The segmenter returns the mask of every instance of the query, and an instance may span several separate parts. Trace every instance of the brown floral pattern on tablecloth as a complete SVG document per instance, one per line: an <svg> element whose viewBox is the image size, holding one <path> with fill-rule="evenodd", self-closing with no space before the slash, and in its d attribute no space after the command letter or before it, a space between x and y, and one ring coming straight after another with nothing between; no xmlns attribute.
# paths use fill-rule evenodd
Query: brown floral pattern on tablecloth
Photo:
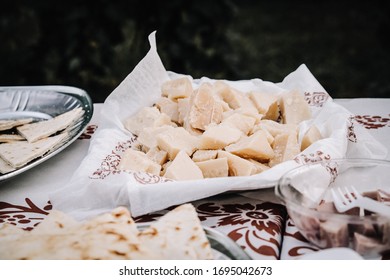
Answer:
<svg viewBox="0 0 390 280"><path fill-rule="evenodd" d="M91 139L92 136L95 132L98 127L97 125L91 124L92 125L88 125L84 131L79 137L78 139L81 140L87 140Z"/></svg>
<svg viewBox="0 0 390 280"><path fill-rule="evenodd" d="M286 215L285 207L281 205L268 202L253 201L249 203L221 203L209 202L196 204L199 217L204 225L217 229L227 235L238 244L250 255L255 258L279 259L280 251L282 240L282 234L284 230L284 222Z"/></svg>
<svg viewBox="0 0 390 280"><path fill-rule="evenodd" d="M390 114L386 115L388 116L384 116L374 115L375 116L369 115L355 115L353 118L354 120L362 125L367 129L377 129L386 127L390 127Z"/></svg>
<svg viewBox="0 0 390 280"><path fill-rule="evenodd" d="M219 200L215 202L207 199L198 201L193 203L200 219L203 225L215 229L228 236L244 249L253 259L279 259L282 243L282 237L287 213L284 206L269 202L263 202L256 200L250 202L232 203L229 201ZM174 206L165 210L133 218L138 223L144 223L156 221L159 217L163 215L168 211L174 208ZM243 201L248 199L240 196L236 201Z"/></svg>
<svg viewBox="0 0 390 280"><path fill-rule="evenodd" d="M303 235L299 232L294 223L290 218L287 218L286 223L285 230L283 236L283 245L281 255L281 259L291 259L296 258L305 254L314 252L320 250L316 246L309 243Z"/></svg>
<svg viewBox="0 0 390 280"><path fill-rule="evenodd" d="M3 223L9 223L17 226L24 229L29 230L33 229L37 225L45 218L48 213L52 208L51 202L47 202L45 205L37 206L37 204L33 203L31 199L25 197L25 205L18 205L0 201L0 225Z"/></svg>

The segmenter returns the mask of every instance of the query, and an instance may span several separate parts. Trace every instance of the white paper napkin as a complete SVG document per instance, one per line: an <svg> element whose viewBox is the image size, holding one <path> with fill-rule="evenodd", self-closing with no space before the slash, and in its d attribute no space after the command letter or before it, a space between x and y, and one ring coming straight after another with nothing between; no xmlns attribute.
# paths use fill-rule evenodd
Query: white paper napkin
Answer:
<svg viewBox="0 0 390 280"><path fill-rule="evenodd" d="M250 190L273 187L283 173L301 164L331 158L356 157L385 158L388 151L370 136L366 130L351 122L351 113L334 102L304 64L290 74L280 83L273 83L257 79L241 81L225 81L230 85L244 92L251 90L261 90L273 93L295 89L301 90L311 106L313 118L302 123L299 128L301 136L313 124L317 125L324 138L311 146L293 160L282 163L260 174L246 177L233 177L173 182L160 177L140 172L128 173L116 169L122 154L134 141L135 137L123 127L123 120L132 115L143 107L152 105L161 95L161 86L163 82L183 75L166 71L157 52L154 32L148 36L151 47L147 54L117 88L108 97L102 107L99 127L92 138L88 154L81 163L68 183L60 189L50 194L50 199L54 207L81 219L99 214L120 205L129 207L133 215L137 216L166 208L170 206L192 201L228 191ZM195 89L204 81L214 82L210 78L193 79L189 75Z"/></svg>

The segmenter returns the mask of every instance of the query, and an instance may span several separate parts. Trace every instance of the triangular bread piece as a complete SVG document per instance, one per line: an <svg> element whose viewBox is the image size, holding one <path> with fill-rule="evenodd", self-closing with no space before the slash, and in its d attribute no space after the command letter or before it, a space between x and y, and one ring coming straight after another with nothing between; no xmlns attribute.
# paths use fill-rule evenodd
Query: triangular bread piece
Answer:
<svg viewBox="0 0 390 280"><path fill-rule="evenodd" d="M30 123L34 120L31 118L26 118L28 119L10 120L0 120L0 131L8 130L13 128L14 127L20 126L26 124Z"/></svg>
<svg viewBox="0 0 390 280"><path fill-rule="evenodd" d="M18 134L0 134L0 143L6 143L10 142L17 141L25 140L26 139L22 136Z"/></svg>
<svg viewBox="0 0 390 280"><path fill-rule="evenodd" d="M195 258L208 259L212 258L210 245L204 233L194 207L188 204L179 207L166 214L145 231L139 232L135 223L127 209L123 207L118 207L109 213L103 214L89 221L83 222L77 222L66 214L55 210L50 211L48 217L44 220L33 230L29 232L21 230L15 226L7 225L0 226L0 259L88 259L182 259Z"/></svg>
<svg viewBox="0 0 390 280"><path fill-rule="evenodd" d="M26 164L32 160L39 157L43 155L54 147L62 141L67 137L67 133L63 133L58 135L39 140L33 143L30 143L26 141L22 141L7 143L0 144L0 157L2 158L9 164L14 168L18 168Z"/></svg>
<svg viewBox="0 0 390 280"><path fill-rule="evenodd" d="M4 160L0 157L0 174L5 174L15 170L15 168L14 168L10 165Z"/></svg>
<svg viewBox="0 0 390 280"><path fill-rule="evenodd" d="M57 116L52 119L33 123L24 125L19 127L17 127L17 131L31 143L49 136L54 134L59 131L63 130L78 120L84 113L83 108L79 107L72 110Z"/></svg>
<svg viewBox="0 0 390 280"><path fill-rule="evenodd" d="M161 253L162 259L212 259L213 257L211 247L196 212L195 208L190 204L184 204L177 207L163 216L156 222L151 224L150 227L141 232L139 236L141 244Z"/></svg>

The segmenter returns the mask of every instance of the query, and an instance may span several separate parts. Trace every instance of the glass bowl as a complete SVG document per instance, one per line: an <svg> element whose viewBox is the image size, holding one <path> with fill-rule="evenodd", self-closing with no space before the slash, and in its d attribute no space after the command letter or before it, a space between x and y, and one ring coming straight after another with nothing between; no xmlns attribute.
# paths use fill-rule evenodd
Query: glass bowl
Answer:
<svg viewBox="0 0 390 280"><path fill-rule="evenodd" d="M348 247L354 250L367 259L376 258L389 254L390 250L390 161L370 159L339 159L303 165L285 173L280 179L275 189L276 196L280 198L286 207L289 215L298 229L307 240L321 248ZM344 187L353 185L359 193L388 205L389 209L389 215L381 215L358 208L354 208L343 213L339 213L335 208L330 190Z"/></svg>

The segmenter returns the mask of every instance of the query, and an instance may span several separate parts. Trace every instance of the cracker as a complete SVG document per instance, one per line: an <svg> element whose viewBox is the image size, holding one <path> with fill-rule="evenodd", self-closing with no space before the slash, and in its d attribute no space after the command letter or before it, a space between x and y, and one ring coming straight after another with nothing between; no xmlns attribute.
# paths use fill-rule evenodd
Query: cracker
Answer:
<svg viewBox="0 0 390 280"><path fill-rule="evenodd" d="M10 172L15 170L17 170L13 167L0 157L0 172L1 174L5 174Z"/></svg>
<svg viewBox="0 0 390 280"><path fill-rule="evenodd" d="M43 155L47 152L51 150L60 143L67 137L67 133L63 133L58 135L39 140L33 143L26 141L22 141L7 143L0 144L0 157L4 160L10 165L14 168L18 168L23 166L34 159L39 157Z"/></svg>
<svg viewBox="0 0 390 280"><path fill-rule="evenodd" d="M24 125L16 128L19 134L26 138L28 142L32 143L39 140L47 137L65 129L70 126L80 118L84 114L84 110L80 107L79 107L72 110L57 116L49 120L42 121Z"/></svg>
<svg viewBox="0 0 390 280"><path fill-rule="evenodd" d="M0 131L3 131L11 129L15 127L30 123L34 120L31 118L25 118L27 119L11 120L0 120Z"/></svg>
<svg viewBox="0 0 390 280"><path fill-rule="evenodd" d="M17 134L0 134L0 143L6 143L16 141L26 140L25 139L23 136Z"/></svg>

